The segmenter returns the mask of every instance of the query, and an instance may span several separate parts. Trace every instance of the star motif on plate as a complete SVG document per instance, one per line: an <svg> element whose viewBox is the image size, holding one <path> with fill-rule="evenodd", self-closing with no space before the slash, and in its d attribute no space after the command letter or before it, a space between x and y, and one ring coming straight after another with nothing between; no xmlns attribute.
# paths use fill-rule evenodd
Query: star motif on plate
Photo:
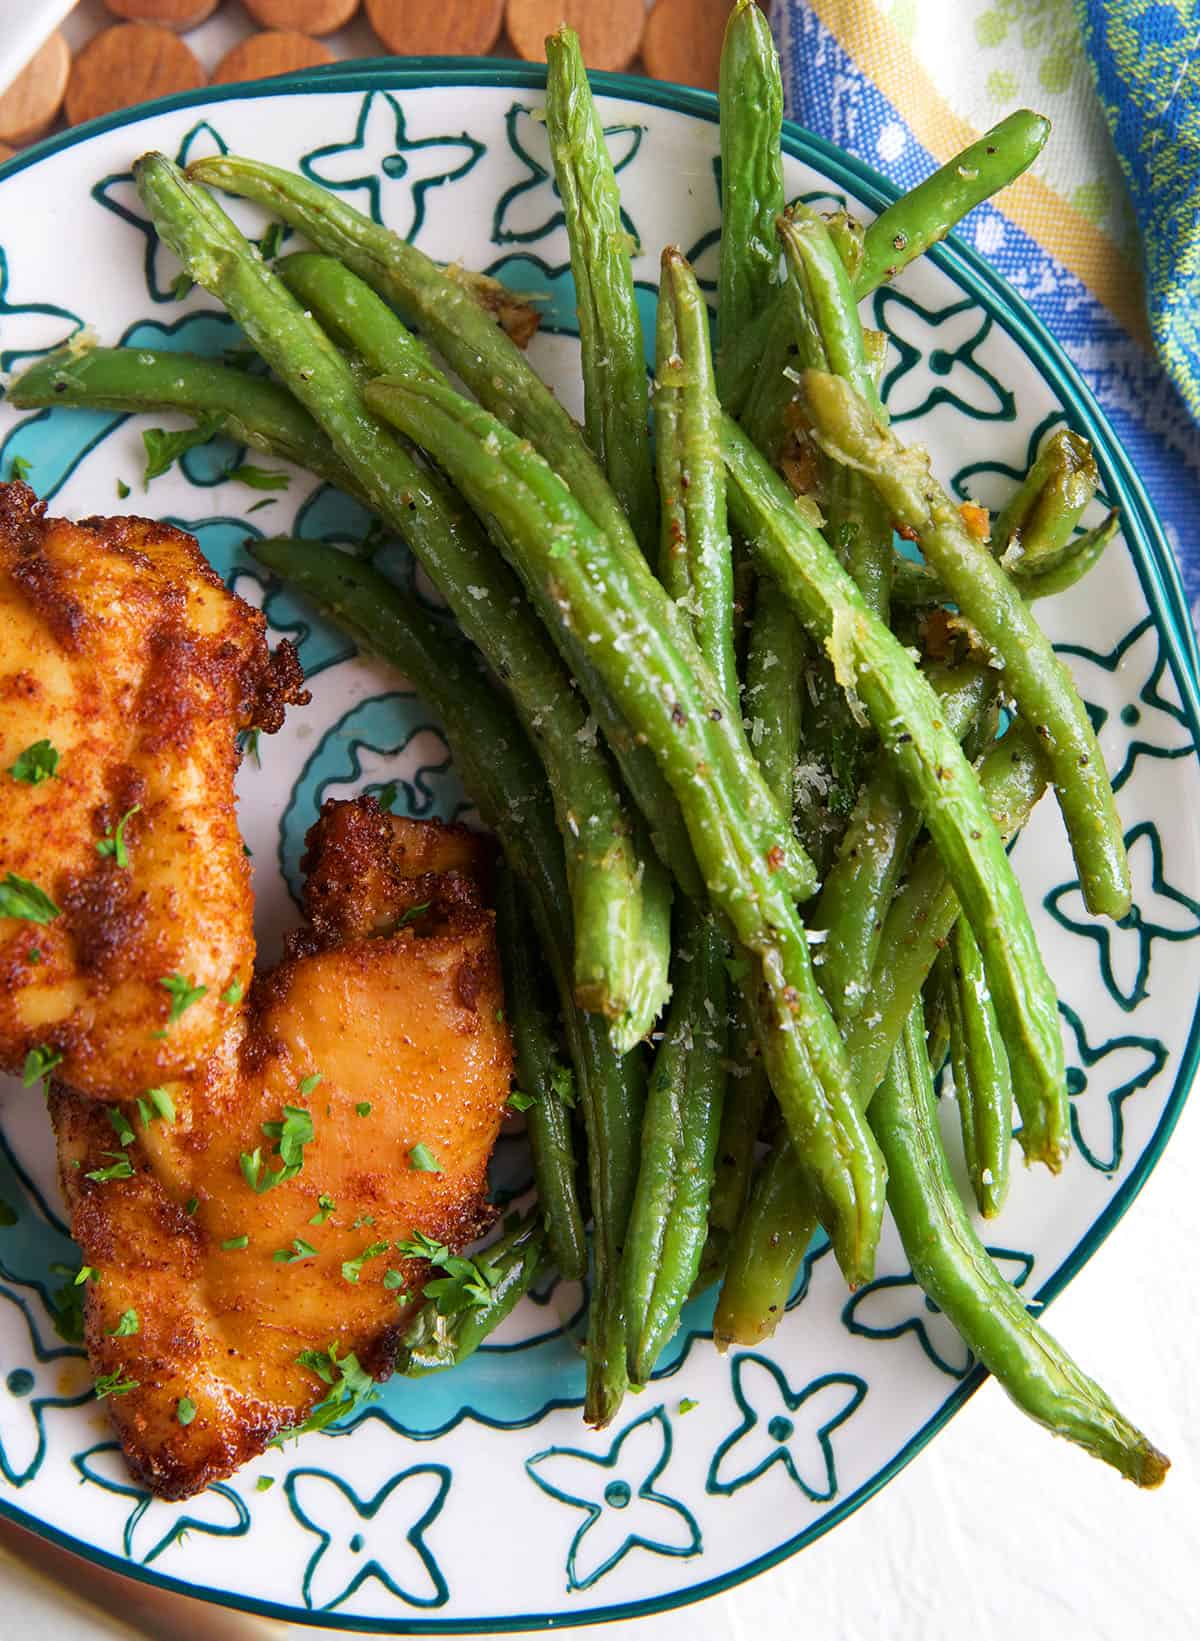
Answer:
<svg viewBox="0 0 1200 1641"><path fill-rule="evenodd" d="M1088 1164L1101 1172L1116 1173L1122 1165L1124 1134L1123 1106L1129 1097L1150 1084L1161 1072L1169 1059L1167 1049L1159 1039L1135 1035L1121 1035L1109 1039L1096 1048L1091 1048L1082 1019L1060 999L1059 1008L1071 1033L1067 1041L1067 1087L1071 1103L1071 1123L1076 1145Z"/></svg>
<svg viewBox="0 0 1200 1641"><path fill-rule="evenodd" d="M9 301L10 272L6 252L0 246L0 373L12 372L22 361L51 352L83 328L83 322L75 313L55 305L37 302L17 303Z"/></svg>
<svg viewBox="0 0 1200 1641"><path fill-rule="evenodd" d="M940 1309L923 1293L912 1274L882 1276L858 1290L843 1306L842 1321L851 1333L875 1340L894 1340L912 1332L925 1355L940 1371L956 1379L964 1379L974 1360L959 1334ZM987 1251L1006 1278L1018 1289L1024 1287L1033 1269L1034 1257L1028 1253L992 1246Z"/></svg>
<svg viewBox="0 0 1200 1641"><path fill-rule="evenodd" d="M1092 915L1086 908L1078 879L1058 887L1045 896L1044 905L1063 927L1096 943L1103 979L1112 998L1127 1012L1135 1009L1148 992L1154 941L1160 939L1175 943L1200 936L1200 903L1165 881L1162 843L1154 822L1144 821L1132 828L1125 837L1133 886L1133 909L1118 922Z"/></svg>
<svg viewBox="0 0 1200 1641"><path fill-rule="evenodd" d="M237 1493L222 1483L213 1483L202 1493L186 1501L174 1502L158 1499L134 1483L118 1444L105 1441L75 1456L72 1461L84 1481L100 1487L121 1501L119 1508L128 1508L121 1536L125 1556L147 1567L191 1533L234 1538L248 1533L251 1515Z"/></svg>
<svg viewBox="0 0 1200 1641"><path fill-rule="evenodd" d="M989 313L970 297L939 310L928 309L901 292L884 287L874 295L876 325L884 331L898 356L884 377L880 393L895 424L924 415L943 403L950 404L974 420L1014 420L1016 399L976 355L991 333L993 321Z"/></svg>
<svg viewBox="0 0 1200 1641"><path fill-rule="evenodd" d="M565 220L559 192L554 178L547 128L540 110L514 102L506 116L506 130L509 146L526 173L521 180L507 188L498 198L493 217L493 239L497 244L535 242L563 226ZM615 172L619 174L635 161L646 130L643 126L622 124L603 128ZM635 242L640 242L636 227L622 205L620 219Z"/></svg>
<svg viewBox="0 0 1200 1641"><path fill-rule="evenodd" d="M740 1422L715 1450L705 1486L710 1493L731 1494L759 1477L773 1465L779 1463L794 1482L814 1503L831 1500L839 1490L832 1435L851 1417L867 1394L867 1385L858 1375L834 1373L815 1378L795 1393L777 1364L755 1353L744 1352L734 1356L730 1373L733 1396L741 1415Z"/></svg>
<svg viewBox="0 0 1200 1641"><path fill-rule="evenodd" d="M1195 752L1195 741L1179 701L1175 683L1167 668L1167 658L1156 623L1150 615L1123 637L1113 650L1103 654L1077 644L1057 644L1058 653L1069 657L1071 670L1098 735L1114 791L1118 791L1130 777L1139 754L1172 760ZM1127 696L1136 688L1136 696L1114 713L1096 703L1111 689L1114 674L1129 682L1121 691Z"/></svg>
<svg viewBox="0 0 1200 1641"><path fill-rule="evenodd" d="M624 1428L605 1454L597 1455L570 1448L552 1447L527 1458L525 1467L532 1481L548 1496L585 1513L587 1519L577 1528L566 1554L568 1590L589 1589L635 1548L673 1557L697 1555L702 1547L700 1528L685 1505L654 1487L670 1458L672 1447L671 1425L662 1407L657 1407Z"/></svg>
<svg viewBox="0 0 1200 1641"><path fill-rule="evenodd" d="M411 1606L430 1608L445 1604L449 1587L423 1535L441 1512L451 1485L451 1472L443 1465L417 1465L396 1476L367 1500L341 1479L321 1469L292 1470L283 1487L295 1520L321 1541L307 1562L303 1580L305 1606L316 1611L332 1611L351 1597L367 1579L375 1579L399 1600Z"/></svg>
<svg viewBox="0 0 1200 1641"><path fill-rule="evenodd" d="M160 239L137 193L132 171L109 174L91 187L91 195L104 209L112 213L144 237L143 268L147 290L154 303L168 303L178 299L173 286L181 271L175 255ZM175 154L175 162L183 168L197 159L228 153L228 146L213 126L205 119L191 128L184 136Z"/></svg>
<svg viewBox="0 0 1200 1641"><path fill-rule="evenodd" d="M425 221L428 191L463 178L485 152L485 146L464 132L417 139L408 138L406 117L402 104L388 92L369 91L363 98L353 135L347 142L330 144L314 150L301 160L301 170L311 179L341 194L365 194L366 198L354 204L402 238L415 241ZM385 187L384 183L405 185Z"/></svg>
<svg viewBox="0 0 1200 1641"><path fill-rule="evenodd" d="M70 1346L46 1348L41 1342L35 1315L25 1298L0 1285L0 1305L7 1342L0 1370L0 1472L11 1487L22 1487L37 1475L46 1453L46 1416L58 1409L78 1407L92 1400L92 1390L83 1367L83 1352ZM55 1379L61 1382L64 1360L80 1364L80 1388L75 1395L50 1394L46 1371L49 1364L55 1367ZM12 1313L20 1312L20 1323Z"/></svg>

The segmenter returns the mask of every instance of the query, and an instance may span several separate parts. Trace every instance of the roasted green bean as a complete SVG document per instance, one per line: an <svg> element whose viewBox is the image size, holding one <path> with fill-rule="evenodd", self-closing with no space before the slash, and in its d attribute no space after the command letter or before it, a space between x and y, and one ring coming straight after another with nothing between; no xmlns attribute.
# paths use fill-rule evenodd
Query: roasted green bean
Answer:
<svg viewBox="0 0 1200 1641"><path fill-rule="evenodd" d="M968 924L960 917L950 933L947 951L950 960L942 999L946 1008L951 1063L968 1175L979 1212L986 1218L996 1217L1002 1207L1008 1188L1013 1119L1013 1101L1011 1075L998 1023L988 990L978 948Z"/></svg>

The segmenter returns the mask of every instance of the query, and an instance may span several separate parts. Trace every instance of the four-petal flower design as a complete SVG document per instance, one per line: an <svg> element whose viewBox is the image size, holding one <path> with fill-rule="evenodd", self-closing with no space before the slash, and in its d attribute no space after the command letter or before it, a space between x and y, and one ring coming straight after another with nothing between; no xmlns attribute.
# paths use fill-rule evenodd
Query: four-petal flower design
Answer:
<svg viewBox="0 0 1200 1641"><path fill-rule="evenodd" d="M1167 670L1167 659L1156 622L1150 616L1130 630L1112 650L1104 654L1076 644L1056 645L1059 653L1070 657L1070 667L1097 733L1115 792L1131 777L1138 756L1171 759L1189 756L1196 748L1174 681ZM1096 702L1110 691L1114 673L1128 680L1119 693L1127 699L1118 712L1110 712ZM1129 699L1136 686L1136 698Z"/></svg>
<svg viewBox="0 0 1200 1641"><path fill-rule="evenodd" d="M838 1482L832 1435L851 1417L867 1394L867 1384L855 1374L833 1373L819 1376L794 1393L778 1365L755 1353L743 1352L734 1357L731 1369L733 1395L742 1418L717 1447L710 1465L706 1486L709 1493L730 1494L758 1478L773 1465L780 1464L794 1483L814 1502L828 1502L838 1493Z"/></svg>
<svg viewBox="0 0 1200 1641"><path fill-rule="evenodd" d="M250 1528L250 1513L237 1493L223 1483L214 1483L196 1497L176 1503L158 1498L133 1483L125 1460L116 1442L102 1442L75 1456L72 1461L85 1482L98 1486L122 1501L122 1507L129 1506L122 1530L122 1545L125 1556L147 1567L193 1532L223 1538L244 1536Z"/></svg>
<svg viewBox="0 0 1200 1641"><path fill-rule="evenodd" d="M1125 835L1133 888L1133 904L1129 913L1117 923L1088 912L1078 879L1058 887L1045 896L1044 905L1063 927L1097 943L1102 978L1112 998L1127 1012L1134 1010L1148 994L1153 944L1158 939L1176 943L1200 936L1200 903L1165 881L1162 840L1154 822L1142 821Z"/></svg>
<svg viewBox="0 0 1200 1641"><path fill-rule="evenodd" d="M1168 1059L1167 1049L1159 1039L1136 1035L1117 1035L1092 1048L1081 1016L1060 1000L1059 1008L1070 1031L1067 1047L1067 1087L1070 1098L1072 1131L1079 1150L1088 1164L1101 1172L1114 1173L1121 1168L1124 1143L1124 1103L1129 1097L1150 1084L1162 1071Z"/></svg>
<svg viewBox="0 0 1200 1641"><path fill-rule="evenodd" d="M529 244L545 237L564 224L563 204L554 177L545 120L540 109L514 102L506 116L506 131L510 149L526 173L498 197L493 218L493 238L497 244L516 243ZM603 128L615 172L619 174L635 160L646 130L640 125L621 124ZM636 243L640 237L632 220L622 206L621 219L627 231Z"/></svg>
<svg viewBox="0 0 1200 1641"><path fill-rule="evenodd" d="M975 420L1014 420L1016 413L1014 396L976 355L990 335L993 321L989 313L970 296L939 310L928 309L899 291L884 286L874 298L876 325L886 333L898 357L884 377L880 392L894 424L921 416L946 402Z"/></svg>
<svg viewBox="0 0 1200 1641"><path fill-rule="evenodd" d="M569 1590L583 1590L592 1586L637 1547L666 1556L691 1556L702 1550L701 1533L695 1518L683 1503L656 1489L655 1484L670 1460L672 1445L671 1425L661 1405L625 1427L605 1454L597 1455L570 1448L552 1447L527 1458L525 1467L531 1479L547 1495L587 1514L572 1537L565 1560Z"/></svg>
<svg viewBox="0 0 1200 1641"><path fill-rule="evenodd" d="M284 1490L295 1519L320 1541L307 1562L302 1587L307 1608L329 1612L346 1602L367 1579L374 1579L398 1599L413 1607L431 1608L445 1604L449 1594L447 1583L424 1535L441 1511L451 1486L451 1472L443 1465L418 1465L403 1471L366 1500L340 1478L320 1469L296 1469L288 1475Z"/></svg>
<svg viewBox="0 0 1200 1641"><path fill-rule="evenodd" d="M83 1352L70 1346L48 1347L42 1341L36 1315L25 1298L0 1284L0 1327L5 1341L0 1360L0 1472L11 1486L20 1488L36 1476L46 1455L46 1417L54 1410L79 1407L92 1399L92 1390L83 1367ZM72 1395L62 1394L63 1365L66 1361L80 1364L79 1389ZM55 1367L56 1393L50 1393L45 1369Z"/></svg>
<svg viewBox="0 0 1200 1641"><path fill-rule="evenodd" d="M301 162L301 168L308 177L339 193L366 195L354 204L404 239L415 239L424 224L429 191L465 177L485 151L485 146L464 132L412 139L408 136L406 115L402 104L390 93L372 90L363 96L353 135L345 142L328 144L309 153Z"/></svg>
<svg viewBox="0 0 1200 1641"><path fill-rule="evenodd" d="M48 352L61 345L83 328L83 321L71 311L56 305L38 302L21 303L9 301L10 272L6 252L0 246L0 374L12 371L23 361Z"/></svg>
<svg viewBox="0 0 1200 1641"><path fill-rule="evenodd" d="M960 1335L937 1305L922 1292L911 1272L881 1276L861 1288L847 1300L842 1312L843 1323L851 1333L875 1340L895 1340L911 1332L932 1364L953 1379L964 1379L974 1360ZM1034 1255L1006 1248L990 1247L987 1252L1016 1288L1024 1288L1034 1267Z"/></svg>

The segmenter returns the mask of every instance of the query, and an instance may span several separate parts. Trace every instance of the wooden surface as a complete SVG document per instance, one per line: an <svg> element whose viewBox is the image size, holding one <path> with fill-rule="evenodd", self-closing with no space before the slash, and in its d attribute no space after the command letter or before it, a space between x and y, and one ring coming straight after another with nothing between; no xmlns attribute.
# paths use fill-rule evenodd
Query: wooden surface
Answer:
<svg viewBox="0 0 1200 1641"><path fill-rule="evenodd" d="M265 29L297 31L308 35L319 36L330 34L348 23L359 8L359 0L243 0L244 8L251 18Z"/></svg>
<svg viewBox="0 0 1200 1641"><path fill-rule="evenodd" d="M508 0L506 15L507 31L519 55L529 61L542 62L545 56L544 41L561 23L566 22L579 33L584 58L589 68L601 70L622 70L629 67L638 53L646 20L644 0L530 0Z"/></svg>
<svg viewBox="0 0 1200 1641"><path fill-rule="evenodd" d="M72 125L160 96L196 89L205 84L205 75L195 55L175 33L157 25L119 24L94 37L74 59L66 94L66 117Z"/></svg>
<svg viewBox="0 0 1200 1641"><path fill-rule="evenodd" d="M365 0L366 17L385 48L398 55L436 54L451 55L482 55L491 51L498 39L503 21L504 0Z"/></svg>
<svg viewBox="0 0 1200 1641"><path fill-rule="evenodd" d="M31 142L45 133L55 121L63 103L71 67L70 51L63 35L55 31L0 98L0 141L16 147Z"/></svg>
<svg viewBox="0 0 1200 1641"><path fill-rule="evenodd" d="M327 47L315 40L294 31L277 31L254 34L236 46L219 62L212 75L213 85L267 78L334 61L333 55Z"/></svg>
<svg viewBox="0 0 1200 1641"><path fill-rule="evenodd" d="M647 22L642 44L642 54L647 73L655 78L716 90L718 83L719 64L726 22L730 13L729 0L658 0Z"/></svg>
<svg viewBox="0 0 1200 1641"><path fill-rule="evenodd" d="M118 18L127 21L153 23L179 31L191 29L206 20L216 10L221 0L105 0L108 11Z"/></svg>

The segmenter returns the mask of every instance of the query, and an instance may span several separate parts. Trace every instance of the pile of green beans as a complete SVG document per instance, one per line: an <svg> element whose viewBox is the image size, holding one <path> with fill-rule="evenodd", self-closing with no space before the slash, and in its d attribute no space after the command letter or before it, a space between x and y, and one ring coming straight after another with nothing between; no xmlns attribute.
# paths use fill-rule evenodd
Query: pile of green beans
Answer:
<svg viewBox="0 0 1200 1641"><path fill-rule="evenodd" d="M1025 1159L1061 1169L1070 1139L1057 1001L1005 848L1050 783L1063 809L1089 907L1117 918L1129 908L1128 870L1112 793L1084 707L1030 610L1034 601L1077 584L1116 534L1116 516L1085 529L1098 475L1085 441L1058 429L996 517L955 506L887 424L878 335L863 328L858 304L1036 158L1049 128L1038 115L1015 113L867 226L784 201L779 63L760 7L733 0L719 78L723 203L716 338L695 272L675 247L663 252L651 386L617 180L575 35L564 26L548 42L547 127L579 307L586 426L579 428L480 299L479 282L457 276L307 179L231 154L198 161L186 175L160 155L142 156L134 176L153 223L193 277L223 302L274 375L248 376L208 359L137 349L66 350L36 363L9 391L14 405L169 411L331 480L407 540L446 598L460 631L433 616L365 562L319 542L255 542L254 554L354 638L408 675L441 719L462 779L505 853L496 902L508 1010L535 1174L536 1203L485 1255L494 1278L487 1302L448 1321L425 1305L403 1334L396 1365L414 1376L450 1367L474 1351L545 1269L591 1284L584 1417L603 1426L652 1374L691 1294L719 1279L712 1331L718 1347L762 1342L779 1324L818 1226L851 1287L870 1279L886 1203L918 1282L1025 1412L1150 1487L1168 1463L1045 1333L984 1250L956 1193L933 1107L930 1054L949 1057L972 1201L986 1219L1003 1210L1016 1109ZM316 246L267 267L201 184L258 201ZM922 563L894 551L893 525L920 542ZM568 1065L583 1127L562 1095Z"/></svg>

